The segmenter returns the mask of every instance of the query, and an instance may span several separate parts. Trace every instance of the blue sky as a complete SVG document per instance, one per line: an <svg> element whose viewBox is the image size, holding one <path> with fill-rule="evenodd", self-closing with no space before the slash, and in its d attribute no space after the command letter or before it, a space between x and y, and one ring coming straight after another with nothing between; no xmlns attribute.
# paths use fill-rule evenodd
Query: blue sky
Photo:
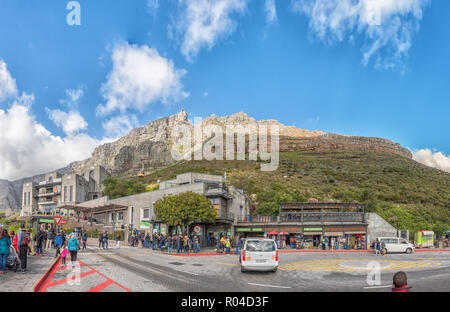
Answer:
<svg viewBox="0 0 450 312"><path fill-rule="evenodd" d="M450 113L450 36L449 1L403 0L342 0L348 6L338 7L336 0L132 0L81 0L81 25L69 26L66 21L68 0L3 0L0 5L0 59L4 65L0 72L0 113L0 129L11 134L3 135L0 150L4 155L0 167L0 178L12 179L42 171L55 169L67 162L88 157L96 145L123 134L131 128L177 112L184 108L191 116L205 117L213 113L220 116L242 111L257 119L276 119L285 124L307 129L334 133L388 138L414 151L422 150L417 160L450 171L450 146L448 117ZM366 21L367 6L377 2L380 19L375 26ZM49 157L48 148L61 157L42 166ZM27 129L15 121L22 119L30 122ZM65 155L68 149L83 150ZM35 152L38 144L43 152ZM29 148L31 139L35 148Z"/></svg>

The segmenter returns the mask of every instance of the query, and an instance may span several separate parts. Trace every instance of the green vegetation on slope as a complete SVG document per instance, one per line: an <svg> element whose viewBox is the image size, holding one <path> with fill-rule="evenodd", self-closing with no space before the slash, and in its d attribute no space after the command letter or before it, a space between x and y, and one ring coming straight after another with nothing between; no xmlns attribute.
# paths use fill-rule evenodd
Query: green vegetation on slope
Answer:
<svg viewBox="0 0 450 312"><path fill-rule="evenodd" d="M104 191L105 195L109 196L110 199L114 199L117 198L136 194L141 193L146 191L144 184L137 182L125 180L118 178L109 178L104 179L103 184L105 186Z"/></svg>
<svg viewBox="0 0 450 312"><path fill-rule="evenodd" d="M181 162L167 168L158 170L143 178L133 180L147 184L174 178L178 174L192 171L211 174L223 174L227 171L227 183L242 189L249 195L255 194L258 205L257 214L278 214L278 203L285 201L305 201L312 196L320 201L357 202L365 202L368 211L375 211L399 229L419 230L430 229L440 232L444 228L450 229L450 174L420 164L412 160L403 157L381 153L338 151L303 151L280 153L280 164L278 170L271 172L263 172L259 170L259 163L251 161L197 161Z"/></svg>

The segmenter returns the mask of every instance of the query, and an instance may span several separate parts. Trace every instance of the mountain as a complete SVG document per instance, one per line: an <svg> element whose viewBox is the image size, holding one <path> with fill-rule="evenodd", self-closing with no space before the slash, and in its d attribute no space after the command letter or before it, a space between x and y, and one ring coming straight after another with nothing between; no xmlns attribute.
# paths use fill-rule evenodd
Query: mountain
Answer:
<svg viewBox="0 0 450 312"><path fill-rule="evenodd" d="M86 167L101 165L107 168L116 176L135 176L144 167L146 174L165 167L175 163L171 154L171 149L173 144L172 131L176 126L182 126L190 130L193 138L195 130L201 127L203 131L209 126L219 126L225 131L227 125L235 126L239 125L244 126L255 125L259 127L264 126L278 126L280 138L279 146L281 152L299 151L345 151L376 152L403 157L408 159L412 158L410 151L402 147L398 144L385 139L323 133L322 131L311 131L284 125L275 120L262 120L258 121L242 112L229 116L219 117L212 115L203 119L201 123L192 126L185 111L181 109L180 113L153 121L144 126L132 130L125 136L113 142L104 144L96 148L90 158L74 162L63 168L56 170L62 173L80 172ZM43 180L44 174L13 181L1 180L0 185L0 211L9 209L18 210L21 205L22 184L31 181L39 182ZM206 143L212 138L204 135L201 142ZM249 142L246 143L246 149L248 152Z"/></svg>

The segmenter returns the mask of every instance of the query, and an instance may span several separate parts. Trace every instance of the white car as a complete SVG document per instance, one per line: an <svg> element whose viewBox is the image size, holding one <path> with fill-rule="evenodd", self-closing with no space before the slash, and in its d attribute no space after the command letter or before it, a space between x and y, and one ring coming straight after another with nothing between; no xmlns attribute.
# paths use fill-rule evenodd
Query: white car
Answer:
<svg viewBox="0 0 450 312"><path fill-rule="evenodd" d="M388 253L394 253L396 252L401 253L405 253L409 254L415 251L415 248L413 244L409 243L406 239L394 237L379 237L378 240L385 243L385 252Z"/></svg>
<svg viewBox="0 0 450 312"><path fill-rule="evenodd" d="M245 241L243 249L240 255L241 270L242 272L249 271L269 271L276 272L278 267L278 252L275 241L273 239L255 238L249 238Z"/></svg>

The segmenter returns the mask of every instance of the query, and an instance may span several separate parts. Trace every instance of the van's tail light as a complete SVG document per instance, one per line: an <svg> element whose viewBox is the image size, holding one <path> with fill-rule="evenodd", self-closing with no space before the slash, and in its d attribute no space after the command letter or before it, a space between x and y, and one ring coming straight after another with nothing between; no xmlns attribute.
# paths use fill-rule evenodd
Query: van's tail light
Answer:
<svg viewBox="0 0 450 312"><path fill-rule="evenodd" d="M275 261L278 261L278 249L276 252Z"/></svg>
<svg viewBox="0 0 450 312"><path fill-rule="evenodd" d="M243 250L242 259L242 261L246 261L246 252L247 251Z"/></svg>

